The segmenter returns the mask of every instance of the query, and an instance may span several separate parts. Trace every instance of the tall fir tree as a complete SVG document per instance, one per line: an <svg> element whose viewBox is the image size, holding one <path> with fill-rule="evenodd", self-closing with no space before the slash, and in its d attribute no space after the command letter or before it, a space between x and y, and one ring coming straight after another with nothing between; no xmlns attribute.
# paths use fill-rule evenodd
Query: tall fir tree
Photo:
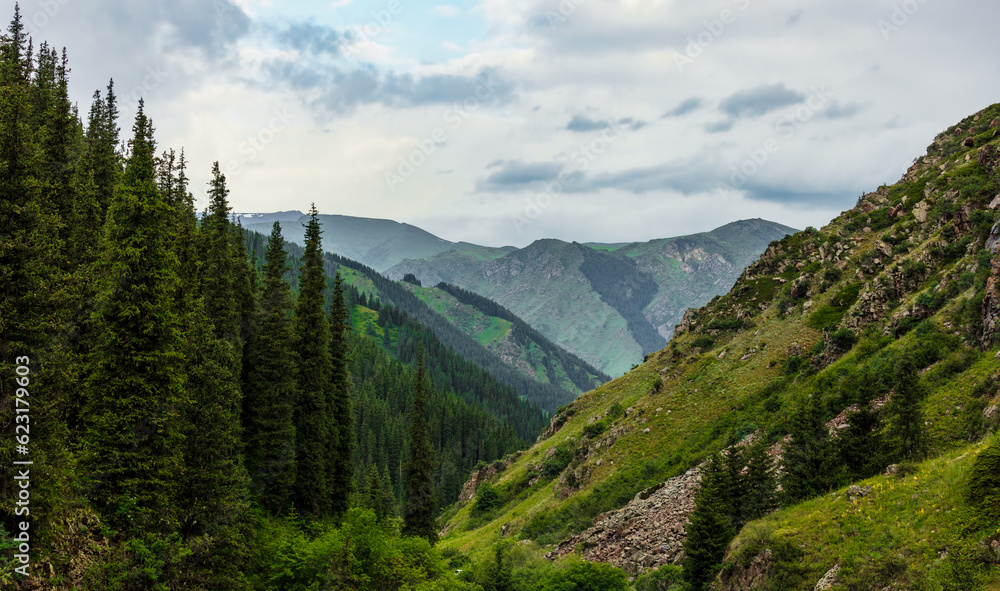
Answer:
<svg viewBox="0 0 1000 591"><path fill-rule="evenodd" d="M235 296L241 270L237 266L234 251L237 247L234 243L234 233L230 219L231 210L228 200L229 191L225 177L216 161L212 167L208 193L209 207L200 227L202 264L201 273L202 292L208 316L212 321L217 336L226 340L238 351L242 349L240 308ZM244 254L240 245L240 253Z"/></svg>
<svg viewBox="0 0 1000 591"><path fill-rule="evenodd" d="M329 477L331 496L331 510L335 516L343 516L347 511L354 478L354 465L353 458L355 442L354 417L352 406L352 386L348 373L348 356L347 333L350 329L342 279L338 271L335 277L335 281L330 314L331 335L330 346L331 372L331 389L333 396L331 428L335 428L337 435L333 456L329 464L331 471Z"/></svg>
<svg viewBox="0 0 1000 591"><path fill-rule="evenodd" d="M99 335L91 356L92 372L88 381L87 413L91 421L86 442L86 465L91 478L90 495L112 525L137 531L172 532L177 524L176 501L182 465L183 439L178 419L184 398L177 322L171 300L176 280L174 256L168 248L169 207L156 186L153 129L140 101L130 145L131 150L121 184L117 186L104 236L103 283L97 314Z"/></svg>
<svg viewBox="0 0 1000 591"><path fill-rule="evenodd" d="M437 534L434 515L436 502L436 497L433 484L433 471L434 467L425 414L425 372L423 348L421 344L418 352L417 371L414 380L414 393L410 416L410 430L409 457L405 467L406 487L406 498L403 516L404 520L403 533L407 535L424 537L433 545L437 540Z"/></svg>
<svg viewBox="0 0 1000 591"><path fill-rule="evenodd" d="M887 438L892 459L896 461L923 459L927 452L927 439L924 418L920 405L927 392L920 381L917 365L912 360L906 359L896 363L893 371L895 379L892 391L886 405Z"/></svg>
<svg viewBox="0 0 1000 591"><path fill-rule="evenodd" d="M297 398L297 388L294 369L295 359L292 349L293 335L290 315L291 305L289 284L284 279L287 266L287 256L279 222L275 222L268 242L264 270L264 279L260 301L260 321L246 346L246 353L243 421L247 468L253 489L265 509L272 514L277 514L288 505L296 478L295 449L294 403Z"/></svg>
<svg viewBox="0 0 1000 591"><path fill-rule="evenodd" d="M792 415L790 423L791 440L785 447L783 457L783 474L781 478L783 504L790 505L825 492L840 480L839 460L835 444L828 431L817 392L800 400L796 410Z"/></svg>
<svg viewBox="0 0 1000 591"><path fill-rule="evenodd" d="M297 477L295 482L294 503L300 513L318 515L329 513L330 507L327 462L336 443L330 428L331 419L328 415L330 383L329 328L324 309L325 278L321 246L321 231L316 208L313 203L305 233L305 247L300 274L300 287L295 314L295 348L298 358L298 401L295 410L296 454Z"/></svg>
<svg viewBox="0 0 1000 591"><path fill-rule="evenodd" d="M241 455L240 421L241 399L238 378L233 372L235 351L229 342L214 335L202 298L196 298L185 315L184 348L188 403L184 415L184 476L177 502L181 518L180 532L194 550L188 561L191 568L187 575L192 581L200 581L204 589L241 589L238 564L241 548L240 527L248 508L247 479Z"/></svg>
<svg viewBox="0 0 1000 591"><path fill-rule="evenodd" d="M727 496L730 485L725 462L720 454L715 453L701 471L700 487L695 495L695 509L691 514L685 528L686 538L684 544L683 572L685 579L695 591L702 591L714 577L722 561L725 549L735 533L732 528L732 522L730 517L731 501Z"/></svg>

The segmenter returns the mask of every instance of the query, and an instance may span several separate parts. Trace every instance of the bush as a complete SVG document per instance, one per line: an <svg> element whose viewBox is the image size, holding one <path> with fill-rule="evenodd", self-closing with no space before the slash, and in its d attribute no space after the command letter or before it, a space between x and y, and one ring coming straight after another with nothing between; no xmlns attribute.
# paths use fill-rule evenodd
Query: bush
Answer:
<svg viewBox="0 0 1000 591"><path fill-rule="evenodd" d="M802 357L797 355L793 355L788 357L786 364L785 373L789 375L797 373L804 365L804 361Z"/></svg>
<svg viewBox="0 0 1000 591"><path fill-rule="evenodd" d="M653 571L645 573L638 578L635 583L635 591L682 591L688 588L682 580L682 568L676 565L669 564L664 565Z"/></svg>
<svg viewBox="0 0 1000 591"><path fill-rule="evenodd" d="M494 509L500 505L500 495L496 488L491 483L487 482L480 485L477 490L475 502L472 508L473 515L481 515Z"/></svg>
<svg viewBox="0 0 1000 591"><path fill-rule="evenodd" d="M854 331L846 327L838 330L831 335L831 340L836 348L842 351L848 351L857 343L858 338Z"/></svg>
<svg viewBox="0 0 1000 591"><path fill-rule="evenodd" d="M1000 439L994 438L992 444L986 449L978 454L971 469L969 495L970 503L977 507L981 517L985 522L996 524L1000 519Z"/></svg>

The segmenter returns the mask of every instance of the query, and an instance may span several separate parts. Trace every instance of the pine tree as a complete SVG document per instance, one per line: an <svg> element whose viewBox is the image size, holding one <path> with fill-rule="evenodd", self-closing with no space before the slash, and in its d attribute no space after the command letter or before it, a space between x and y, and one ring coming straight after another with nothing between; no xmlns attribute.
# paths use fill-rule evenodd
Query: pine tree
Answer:
<svg viewBox="0 0 1000 591"><path fill-rule="evenodd" d="M297 474L294 497L296 507L301 513L316 515L326 514L329 510L329 499L327 462L336 444L330 433L330 418L327 413L330 404L330 388L329 327L324 311L324 294L325 282L321 246L321 232L317 210L313 204L305 233L305 247L300 275L300 287L295 316L296 349L298 356L298 402L295 411L296 453Z"/></svg>
<svg viewBox="0 0 1000 591"><path fill-rule="evenodd" d="M331 329L330 349L331 371L330 385L333 396L331 429L336 429L336 446L332 447L333 455L329 464L330 469L329 480L331 495L331 512L337 516L343 516L347 512L354 476L354 465L353 460L355 441L352 402L352 386L348 374L348 349L346 332L351 329L347 323L348 313L344 296L343 281L338 271L335 277L334 291L331 307L330 321Z"/></svg>
<svg viewBox="0 0 1000 591"><path fill-rule="evenodd" d="M232 373L234 351L230 343L215 336L203 302L199 297L186 315L185 350L186 387L189 400L186 410L184 436L184 479L178 501L181 518L181 533L187 540L202 538L199 542L191 545L197 549L193 560L198 568L188 576L211 583L205 588L220 589L235 589L239 574L237 560L240 546L238 527L248 508L246 475L241 456L239 415L241 398L237 376Z"/></svg>
<svg viewBox="0 0 1000 591"><path fill-rule="evenodd" d="M894 369L895 381L892 393L886 405L888 436L892 457L898 460L920 460L926 455L927 449L926 433L923 414L919 405L925 394L925 390L921 387L916 364L908 359L896 364Z"/></svg>
<svg viewBox="0 0 1000 591"><path fill-rule="evenodd" d="M695 510L691 513L685 532L683 571L685 580L697 591L703 589L714 577L722 561L726 547L735 533L732 528L730 514L731 500L726 497L727 490L730 486L725 463L720 454L715 453L701 471L701 480L700 487L695 496Z"/></svg>
<svg viewBox="0 0 1000 591"><path fill-rule="evenodd" d="M131 150L121 184L116 188L104 237L103 284L97 315L99 335L92 354L92 373L88 382L87 416L92 420L87 439L87 464L91 482L90 495L112 525L144 531L172 532L176 524L176 496L182 464L182 437L177 418L183 398L177 328L171 300L175 282L175 259L167 247L169 207L156 189L153 130L140 101L130 145Z"/></svg>
<svg viewBox="0 0 1000 591"><path fill-rule="evenodd" d="M225 175L221 173L218 162L214 162L208 193L210 201L208 210L202 221L201 230L202 276L201 283L208 317L212 319L216 335L228 341L239 352L242 348L240 333L240 309L235 299L239 271L234 255L236 247L229 217L231 210L228 201L229 192Z"/></svg>
<svg viewBox="0 0 1000 591"><path fill-rule="evenodd" d="M406 464L406 501L404 509L404 522L403 533L407 535L425 537L433 544L437 539L434 515L436 498L433 483L433 462L425 414L425 373L423 349L422 345L418 351L417 368L414 383L414 393L410 416L410 429L409 458Z"/></svg>
<svg viewBox="0 0 1000 591"><path fill-rule="evenodd" d="M781 480L783 503L790 505L825 492L840 480L836 466L839 462L835 447L835 443L829 435L819 402L819 395L815 393L801 401L796 412L791 416L791 440L785 447L783 457L784 473Z"/></svg>
<svg viewBox="0 0 1000 591"><path fill-rule="evenodd" d="M841 461L847 468L852 478L861 479L875 475L883 469L886 463L882 422L873 405L881 377L873 374L871 369L860 376L857 391L857 410L847 415L848 428L842 432L837 442Z"/></svg>
<svg viewBox="0 0 1000 591"><path fill-rule="evenodd" d="M294 404L297 398L295 375L295 358L292 350L293 334L289 313L291 309L290 290L284 277L287 266L287 257L279 223L275 222L268 242L262 291L260 299L260 322L247 344L246 373L243 419L246 448L246 465L255 491L262 505L274 515L288 505L295 480L295 427L293 422Z"/></svg>

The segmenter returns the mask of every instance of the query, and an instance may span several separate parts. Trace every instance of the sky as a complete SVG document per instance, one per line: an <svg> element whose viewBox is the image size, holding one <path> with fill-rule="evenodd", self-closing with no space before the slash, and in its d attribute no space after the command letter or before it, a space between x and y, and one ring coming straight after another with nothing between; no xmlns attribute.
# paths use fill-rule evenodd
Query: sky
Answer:
<svg viewBox="0 0 1000 591"><path fill-rule="evenodd" d="M152 119L160 149L185 149L196 198L202 206L212 163L217 160L227 177L235 212L307 211L313 202L321 213L392 219L417 225L443 238L491 246L523 246L541 238L597 242L632 242L706 231L738 219L763 218L798 228L820 227L879 185L895 183L941 130L1000 100L1000 4L994 0L470 0L416 2L404 0L25 0L19 6L32 38L69 51L71 94L85 120L94 94L113 78L122 109L122 136L127 139L140 97Z"/></svg>

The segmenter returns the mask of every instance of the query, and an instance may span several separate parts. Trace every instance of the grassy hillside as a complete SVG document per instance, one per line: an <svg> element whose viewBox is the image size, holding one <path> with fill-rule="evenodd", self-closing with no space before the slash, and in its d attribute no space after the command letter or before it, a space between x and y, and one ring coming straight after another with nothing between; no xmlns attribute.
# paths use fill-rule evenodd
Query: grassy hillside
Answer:
<svg viewBox="0 0 1000 591"><path fill-rule="evenodd" d="M437 287L422 287L404 283L404 287L411 291L432 310L447 319L450 323L471 336L506 363L533 379L543 383L554 384L570 394L565 401L606 381L610 378L582 360L558 347L513 314L494 302L442 282Z"/></svg>
<svg viewBox="0 0 1000 591"><path fill-rule="evenodd" d="M641 361L644 354L661 349L688 308L703 305L712 297L726 292L746 266L756 258L771 241L795 230L764 220L745 220L727 225L707 233L633 244L598 244L584 245L556 240L540 240L522 249L454 250L420 260L406 260L389 269L386 274L397 279L410 272L427 285L443 281L476 292L505 306L553 341L610 375L620 375Z"/></svg>
<svg viewBox="0 0 1000 591"><path fill-rule="evenodd" d="M829 446L836 451L820 495L804 502L784 496L785 509L747 525L730 546L721 576L713 584L717 589L811 589L835 564L840 566L830 589L1000 589L1000 554L993 555L1000 533L969 491L970 471L1000 423L1000 364L997 360L1000 293L996 277L1000 261L992 252L1000 233L994 199L1000 192L1000 105L995 105L941 134L898 184L868 194L823 229L801 232L775 242L742 274L730 292L687 314L670 345L624 376L582 395L553 418L548 431L531 449L512 459L490 480L499 493L498 507L487 513L473 511L475 503L458 503L447 516L445 547L485 558L500 539L530 539L529 546L554 544L589 527L598 515L623 507L644 490L701 464L709 455L755 433L780 454L796 441L789 438L812 408L836 431ZM898 392L906 385L919 395L917 409L923 447L901 452ZM611 558L615 564L637 575L640 556L655 556L662 550L639 545ZM875 415L875 427L858 440L849 424L861 415L848 413L854 403ZM850 502L847 486L873 487ZM590 558L597 550L582 543L575 552ZM896 475L882 475L892 464Z"/></svg>

